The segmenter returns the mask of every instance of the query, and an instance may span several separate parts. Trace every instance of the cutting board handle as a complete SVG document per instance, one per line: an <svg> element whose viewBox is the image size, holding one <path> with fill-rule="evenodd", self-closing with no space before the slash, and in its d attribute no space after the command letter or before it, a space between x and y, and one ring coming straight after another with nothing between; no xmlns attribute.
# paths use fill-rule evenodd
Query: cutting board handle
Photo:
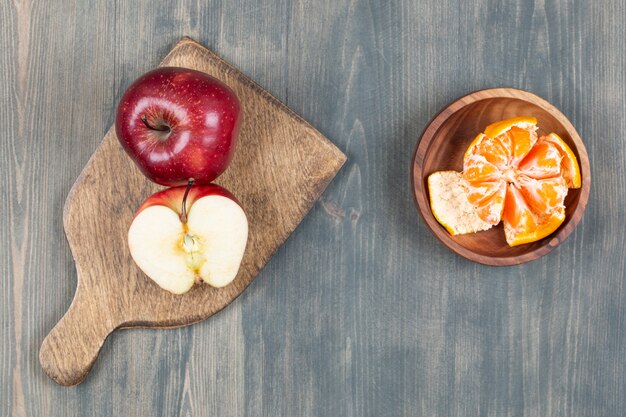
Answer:
<svg viewBox="0 0 626 417"><path fill-rule="evenodd" d="M111 310L106 305L84 295L79 288L73 301L66 313L43 341L39 355L40 362L44 370L49 377L58 383L67 386L77 385L84 379L95 361L102 346L107 336L121 324L111 316Z"/></svg>

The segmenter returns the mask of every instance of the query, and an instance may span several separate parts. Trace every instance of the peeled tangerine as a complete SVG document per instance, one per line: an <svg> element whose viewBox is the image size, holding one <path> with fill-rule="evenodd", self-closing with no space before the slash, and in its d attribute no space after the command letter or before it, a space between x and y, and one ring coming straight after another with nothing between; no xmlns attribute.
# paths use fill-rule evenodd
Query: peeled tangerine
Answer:
<svg viewBox="0 0 626 417"><path fill-rule="evenodd" d="M564 201L569 188L579 188L581 184L580 170L575 155L566 143L555 133L540 137L536 135L538 121L533 117L517 117L489 125L470 145L464 155L462 174L451 171L435 172L429 176L428 181L432 210L435 217L452 235L478 232L503 222L506 240L510 247L539 240L555 231L565 219Z"/></svg>

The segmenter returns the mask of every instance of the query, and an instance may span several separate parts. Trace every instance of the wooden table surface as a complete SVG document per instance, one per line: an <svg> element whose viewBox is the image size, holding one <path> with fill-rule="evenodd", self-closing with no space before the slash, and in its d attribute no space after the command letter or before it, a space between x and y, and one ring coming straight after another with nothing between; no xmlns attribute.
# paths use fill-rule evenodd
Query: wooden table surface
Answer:
<svg viewBox="0 0 626 417"><path fill-rule="evenodd" d="M0 416L542 416L623 416L626 408L626 271L625 267L626 119L626 9L623 1L457 1L285 0L181 1L7 0L0 2L0 161L2 192L0 227ZM174 330L136 329L116 332L107 342L84 384L66 389L48 379L38 363L38 346L72 301L77 277L62 226L62 208L67 192L114 119L115 106L125 88L139 75L152 68L183 35L190 35L234 64L324 133L348 155L348 162L303 222L245 293L225 310L201 324ZM569 117L588 147L593 177L590 201L583 220L569 240L543 259L517 267L483 267L452 254L429 233L413 206L409 172L414 144L430 118L449 101L472 90L498 86L524 88L549 100Z"/></svg>

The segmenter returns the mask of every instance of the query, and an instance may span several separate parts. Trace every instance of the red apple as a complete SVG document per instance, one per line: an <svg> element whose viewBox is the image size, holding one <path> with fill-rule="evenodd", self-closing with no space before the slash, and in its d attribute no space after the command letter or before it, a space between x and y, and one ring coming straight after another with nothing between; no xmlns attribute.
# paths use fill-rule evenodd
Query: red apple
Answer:
<svg viewBox="0 0 626 417"><path fill-rule="evenodd" d="M162 67L144 74L126 90L118 106L115 125L117 136L122 146L148 178L159 184L168 186L183 185L192 177L196 184L208 184L225 170L233 157L237 141L240 105L235 93L222 82L202 72L179 67Z"/></svg>
<svg viewBox="0 0 626 417"><path fill-rule="evenodd" d="M215 287L227 286L236 276L246 247L248 232L248 222L242 207L228 191L216 185L194 186L187 187L174 187L158 192L147 199L136 213L128 233L128 243L131 255L141 270L162 288L176 294L186 293L197 282L203 281Z"/></svg>

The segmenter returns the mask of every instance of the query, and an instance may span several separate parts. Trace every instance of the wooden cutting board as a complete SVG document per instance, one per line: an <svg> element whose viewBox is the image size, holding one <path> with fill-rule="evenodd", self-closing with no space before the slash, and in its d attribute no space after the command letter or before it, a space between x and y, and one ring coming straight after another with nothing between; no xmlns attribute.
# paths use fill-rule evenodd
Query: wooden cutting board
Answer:
<svg viewBox="0 0 626 417"><path fill-rule="evenodd" d="M152 183L143 176L120 146L113 128L109 130L70 191L65 204L63 215L65 233L76 264L78 281L76 294L67 312L44 340L40 352L40 362L45 372L57 383L70 386L80 383L87 374L107 336L116 329L134 327L174 327L188 325L206 319L228 305L249 285L276 250L295 229L346 160L345 155L320 133L262 88L219 57L189 38L183 38L163 60L160 66L179 66L203 71L223 81L235 91L241 102L243 118L238 148L232 164L216 182L230 190L239 200L247 213L249 222L249 240L238 276L228 287L218 289L205 285L196 285L185 295L173 295L161 289L138 269L130 256L127 245L127 232L135 211L146 198L162 187Z"/></svg>

